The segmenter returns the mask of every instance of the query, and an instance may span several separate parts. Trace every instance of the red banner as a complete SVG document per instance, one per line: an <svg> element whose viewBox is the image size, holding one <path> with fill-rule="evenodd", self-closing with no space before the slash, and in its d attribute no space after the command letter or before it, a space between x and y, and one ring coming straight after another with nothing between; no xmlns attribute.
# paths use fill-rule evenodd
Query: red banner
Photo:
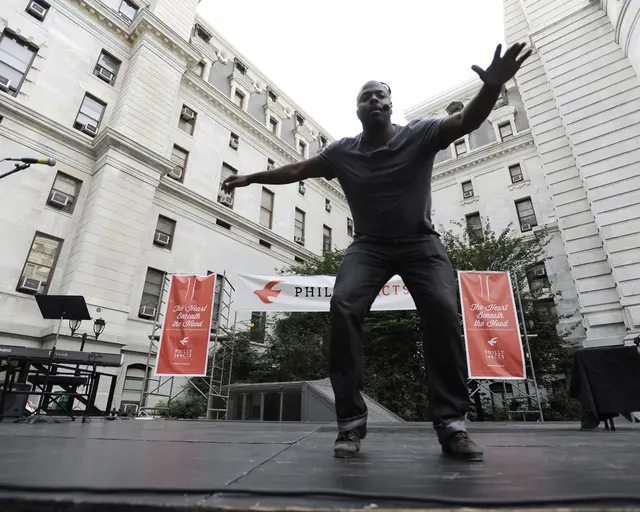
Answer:
<svg viewBox="0 0 640 512"><path fill-rule="evenodd" d="M510 277L507 272L484 272L458 271L469 378L481 379L526 379L524 355Z"/></svg>
<svg viewBox="0 0 640 512"><path fill-rule="evenodd" d="M155 375L206 376L215 282L215 274L207 276L181 275L172 276L166 312L158 351Z"/></svg>

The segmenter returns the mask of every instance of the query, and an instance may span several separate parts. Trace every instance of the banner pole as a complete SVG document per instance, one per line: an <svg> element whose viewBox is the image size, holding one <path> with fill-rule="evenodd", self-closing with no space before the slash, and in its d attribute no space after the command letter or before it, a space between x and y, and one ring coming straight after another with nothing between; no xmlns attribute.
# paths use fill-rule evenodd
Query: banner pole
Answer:
<svg viewBox="0 0 640 512"><path fill-rule="evenodd" d="M529 362L531 370L533 382L536 394L536 398L538 403L538 409L540 417L540 421L544 422L543 412L542 409L539 389L537 383L532 354L531 352L525 317L523 308L517 275L514 270L509 271L512 275L516 291L522 324L525 341L525 345L529 356Z"/></svg>

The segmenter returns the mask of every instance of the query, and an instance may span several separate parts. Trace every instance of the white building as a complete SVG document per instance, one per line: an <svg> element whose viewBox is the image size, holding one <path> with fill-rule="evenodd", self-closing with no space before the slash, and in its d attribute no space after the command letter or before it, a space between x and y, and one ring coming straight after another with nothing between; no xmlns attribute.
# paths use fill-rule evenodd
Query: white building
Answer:
<svg viewBox="0 0 640 512"><path fill-rule="evenodd" d="M506 42L528 41L535 52L517 76L516 82L523 99L547 188L565 247L585 327L587 345L619 344L633 339L640 331L640 137L640 0L504 0Z"/></svg>
<svg viewBox="0 0 640 512"><path fill-rule="evenodd" d="M575 326L581 324L576 290L570 274L568 260L547 186L542 173L540 159L518 88L512 80L507 85L487 121L478 129L439 153L435 162L432 187L433 203L432 217L436 227L458 230L452 222L464 220L470 233L482 234L483 222L488 220L493 230L498 233L510 225L524 236L534 236L536 232L544 228L552 235L547 251L549 258L528 271L529 284L543 290L541 305L555 311L563 317L562 322ZM481 86L480 80L475 79L443 92L405 111L406 118L411 120L432 117L443 117L461 110L476 94ZM584 328L578 327L571 332L573 342L581 342L585 336Z"/></svg>
<svg viewBox="0 0 640 512"><path fill-rule="evenodd" d="M353 232L344 196L336 184L322 179L272 188L255 186L237 190L231 198L220 193L219 183L231 172L249 173L292 162L320 151L330 136L195 13L198 0L3 0L0 30L0 157L53 157L57 167L35 166L0 181L2 241L0 245L0 344L48 348L53 341L56 324L41 318L33 292L84 295L92 316L105 318L108 326L98 341L91 340L85 350L122 353L125 362L118 379L115 402L137 402L163 273L269 273L322 252L323 247L345 247ZM78 350L78 342L64 325L60 347ZM92 332L91 325L83 325L79 332ZM106 389L99 390L103 406ZM11 169L5 162L0 172Z"/></svg>

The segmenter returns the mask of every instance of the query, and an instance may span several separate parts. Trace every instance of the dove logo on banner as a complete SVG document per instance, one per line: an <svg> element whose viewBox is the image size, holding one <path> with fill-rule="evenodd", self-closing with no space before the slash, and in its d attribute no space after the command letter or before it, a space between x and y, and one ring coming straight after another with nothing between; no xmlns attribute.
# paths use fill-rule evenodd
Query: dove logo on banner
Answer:
<svg viewBox="0 0 640 512"><path fill-rule="evenodd" d="M234 287L234 305L238 310L251 311L278 312L324 312L329 311L336 276L273 276L238 274L229 277ZM386 284L382 287L373 305L371 310L415 310L415 304L407 288L402 281L399 276L395 276Z"/></svg>

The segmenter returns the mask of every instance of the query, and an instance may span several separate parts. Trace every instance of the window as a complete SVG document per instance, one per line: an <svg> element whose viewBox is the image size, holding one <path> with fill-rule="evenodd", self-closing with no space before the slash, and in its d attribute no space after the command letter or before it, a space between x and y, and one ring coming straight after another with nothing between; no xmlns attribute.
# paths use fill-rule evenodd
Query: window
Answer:
<svg viewBox="0 0 640 512"><path fill-rule="evenodd" d="M272 102L276 102L278 98L276 94L271 90L269 90L268 93L268 100L270 100Z"/></svg>
<svg viewBox="0 0 640 512"><path fill-rule="evenodd" d="M268 158L267 163L267 170L271 170L275 169L275 161L270 158Z"/></svg>
<svg viewBox="0 0 640 512"><path fill-rule="evenodd" d="M36 232L18 283L17 291L27 293L47 293L62 245L63 240L38 232Z"/></svg>
<svg viewBox="0 0 640 512"><path fill-rule="evenodd" d="M237 150L239 146L239 137L236 133L231 133L230 136L229 145L232 149Z"/></svg>
<svg viewBox="0 0 640 512"><path fill-rule="evenodd" d="M242 109L244 105L245 96L240 90L236 89L234 95L233 101L235 105Z"/></svg>
<svg viewBox="0 0 640 512"><path fill-rule="evenodd" d="M185 105L182 106L182 107L178 124L178 128L190 135L193 135L195 127L197 117L197 113L193 110Z"/></svg>
<svg viewBox="0 0 640 512"><path fill-rule="evenodd" d="M478 243L483 241L483 228L481 219L480 214L476 212L477 213L470 214L466 216L466 220L467 230L470 242L472 244Z"/></svg>
<svg viewBox="0 0 640 512"><path fill-rule="evenodd" d="M269 128L271 132L277 135L278 127L278 120L273 117L270 117L269 120Z"/></svg>
<svg viewBox="0 0 640 512"><path fill-rule="evenodd" d="M162 247L167 249L171 249L175 231L176 221L163 216L159 215L153 243L157 246Z"/></svg>
<svg viewBox="0 0 640 512"><path fill-rule="evenodd" d="M325 199L325 210L330 213L332 209L332 207L330 199Z"/></svg>
<svg viewBox="0 0 640 512"><path fill-rule="evenodd" d="M224 280L224 276L220 274L216 274L215 282L214 297L212 311L212 321L217 322L219 317L221 302ZM208 271L206 275L210 275L214 272Z"/></svg>
<svg viewBox="0 0 640 512"><path fill-rule="evenodd" d="M259 239L259 244L264 247L268 249L271 249L271 243L268 242L262 239Z"/></svg>
<svg viewBox="0 0 640 512"><path fill-rule="evenodd" d="M327 146L328 141L327 141L326 137L325 137L321 135L319 138L320 144L320 151L323 151Z"/></svg>
<svg viewBox="0 0 640 512"><path fill-rule="evenodd" d="M218 201L222 204L231 208L233 207L234 193L235 191L233 190L229 193L225 193L222 189L222 185L225 180L231 176L238 174L238 171L226 163L223 162L221 173L220 184L218 195Z"/></svg>
<svg viewBox="0 0 640 512"><path fill-rule="evenodd" d="M120 16L122 18L129 23L131 23L137 14L138 8L134 3L128 0L123 0L120 5L118 13Z"/></svg>
<svg viewBox="0 0 640 512"><path fill-rule="evenodd" d="M529 269L528 269L526 273L530 291L535 294L538 293L551 293L550 284L544 262L541 262Z"/></svg>
<svg viewBox="0 0 640 512"><path fill-rule="evenodd" d="M38 50L37 48L21 38L5 30L0 37L0 91L6 92L14 96L18 93L31 66Z"/></svg>
<svg viewBox="0 0 640 512"><path fill-rule="evenodd" d="M353 237L354 235L354 227L353 220L349 218L347 218L347 234L349 237Z"/></svg>
<svg viewBox="0 0 640 512"><path fill-rule="evenodd" d="M264 343L265 338L266 324L266 312L253 312L251 316L251 323L250 340L255 342Z"/></svg>
<svg viewBox="0 0 640 512"><path fill-rule="evenodd" d="M128 366L126 371L125 378L123 386L123 391L131 391L139 393L142 389L144 384L145 376L145 365L141 364L133 364ZM146 375L149 377L149 374Z"/></svg>
<svg viewBox="0 0 640 512"><path fill-rule="evenodd" d="M294 256L294 260L296 263L303 264L305 263L305 260L297 256Z"/></svg>
<svg viewBox="0 0 640 512"><path fill-rule="evenodd" d="M474 192L473 188L472 181L465 181L467 182L463 182L461 186L462 186L463 197L466 198L470 198L474 196Z"/></svg>
<svg viewBox="0 0 640 512"><path fill-rule="evenodd" d="M204 78L205 66L206 65L202 62L199 62L194 69L194 72L199 76Z"/></svg>
<svg viewBox="0 0 640 512"><path fill-rule="evenodd" d="M456 156L461 156L467 153L466 141L465 140L462 140L455 142L454 147Z"/></svg>
<svg viewBox="0 0 640 512"><path fill-rule="evenodd" d="M274 204L274 193L267 189L263 187L262 190L261 204L260 213L260 217L259 221L261 225L266 227L270 229L272 228L273 208Z"/></svg>
<svg viewBox="0 0 640 512"><path fill-rule="evenodd" d="M294 228L294 241L299 244L304 246L305 222L305 212L295 207Z"/></svg>
<svg viewBox="0 0 640 512"><path fill-rule="evenodd" d="M298 190L299 194L304 195L306 192L306 187L304 181L300 181L298 185Z"/></svg>
<svg viewBox="0 0 640 512"><path fill-rule="evenodd" d="M195 27L195 35L206 43L209 43L211 39L211 35L198 24L196 24Z"/></svg>
<svg viewBox="0 0 640 512"><path fill-rule="evenodd" d="M509 171L512 184L513 183L515 183L523 181L523 175L522 170L520 164L516 164L509 166Z"/></svg>
<svg viewBox="0 0 640 512"><path fill-rule="evenodd" d="M216 219L216 225L228 230L231 230L231 224L228 223L220 219Z"/></svg>
<svg viewBox="0 0 640 512"><path fill-rule="evenodd" d="M301 140L299 140L299 151L300 155L304 157L306 153L306 148L307 146L305 142Z"/></svg>
<svg viewBox="0 0 640 512"><path fill-rule="evenodd" d="M106 106L105 103L86 93L81 105L75 121L73 127L93 137L97 134Z"/></svg>
<svg viewBox="0 0 640 512"><path fill-rule="evenodd" d="M39 21L43 21L47 14L50 8L50 5L42 0L30 0L27 4L26 12L33 17L39 20Z"/></svg>
<svg viewBox="0 0 640 512"><path fill-rule="evenodd" d="M234 63L234 69L238 71L239 73L244 75L247 71L247 67L242 62L235 58Z"/></svg>
<svg viewBox="0 0 640 512"><path fill-rule="evenodd" d="M112 86L115 82L121 63L122 62L111 55L104 50L102 50L97 63L94 69L93 74Z"/></svg>
<svg viewBox="0 0 640 512"><path fill-rule="evenodd" d="M506 123L503 123L498 126L499 131L500 135L502 141L506 141L514 138L513 131L510 121Z"/></svg>
<svg viewBox="0 0 640 512"><path fill-rule="evenodd" d="M522 232L531 230L533 227L537 226L537 221L534 210L532 202L530 198L525 198L515 202L516 207L519 221Z"/></svg>
<svg viewBox="0 0 640 512"><path fill-rule="evenodd" d="M169 173L169 176L177 181L183 182L189 153L185 150L174 144L172 151L170 159L175 165L174 169Z"/></svg>
<svg viewBox="0 0 640 512"><path fill-rule="evenodd" d="M150 319L154 319L156 316L156 309L158 306L164 286L165 272L149 267L146 274L138 316L141 318Z"/></svg>
<svg viewBox="0 0 640 512"><path fill-rule="evenodd" d="M82 181L58 171L47 201L48 205L66 212L72 213L74 209L80 189Z"/></svg>
<svg viewBox="0 0 640 512"><path fill-rule="evenodd" d="M330 252L332 249L332 232L331 228L325 225L323 225L323 252Z"/></svg>
<svg viewBox="0 0 640 512"><path fill-rule="evenodd" d="M296 114L295 118L296 120L296 126L303 126L305 121L305 119L301 114L297 113Z"/></svg>

